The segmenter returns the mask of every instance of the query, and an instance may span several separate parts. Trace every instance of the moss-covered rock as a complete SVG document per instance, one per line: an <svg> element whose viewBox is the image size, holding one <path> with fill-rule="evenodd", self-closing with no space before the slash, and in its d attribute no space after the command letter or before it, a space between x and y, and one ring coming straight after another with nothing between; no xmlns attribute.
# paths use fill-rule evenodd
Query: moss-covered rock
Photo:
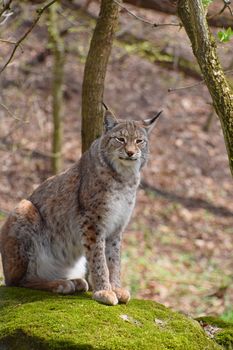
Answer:
<svg viewBox="0 0 233 350"><path fill-rule="evenodd" d="M207 331L208 334L209 328L211 332L211 327L213 330L213 338L218 344L222 346L223 349L229 350L233 350L233 323L222 320L216 317L201 317L197 319L200 324L202 325L203 329Z"/></svg>
<svg viewBox="0 0 233 350"><path fill-rule="evenodd" d="M39 350L62 349L66 350L75 349L90 349L107 350L114 349L135 350L139 349L148 350L178 349L191 350L214 350L223 348L207 337L201 326L197 322L152 301L133 300L127 305L119 305L112 307L99 304L91 299L89 294L69 296L59 296L48 293L19 288L0 287L0 349L9 350Z"/></svg>

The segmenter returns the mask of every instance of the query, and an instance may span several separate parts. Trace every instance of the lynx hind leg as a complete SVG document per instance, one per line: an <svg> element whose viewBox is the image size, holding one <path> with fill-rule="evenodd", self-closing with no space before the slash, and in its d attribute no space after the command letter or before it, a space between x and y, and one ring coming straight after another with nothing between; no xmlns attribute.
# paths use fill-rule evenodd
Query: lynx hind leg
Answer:
<svg viewBox="0 0 233 350"><path fill-rule="evenodd" d="M1 245L2 245L1 249L2 259L3 271L5 280L5 284L8 286L18 286L25 275L27 271L28 261L26 256L22 256L20 252L20 246L19 242L16 238L12 237L8 237L4 243L4 238L2 241Z"/></svg>
<svg viewBox="0 0 233 350"><path fill-rule="evenodd" d="M27 200L22 200L19 204L14 211L8 218L6 222L3 226L0 237L0 245L2 257L3 270L5 279L5 284L8 286L18 286L26 275L29 260L28 259L28 249L30 246L30 237L32 230L35 231L35 227L39 224L40 216L37 210L31 202Z"/></svg>
<svg viewBox="0 0 233 350"><path fill-rule="evenodd" d="M64 280L60 279L51 281L45 280L38 278L32 278L23 282L21 286L23 287L40 290L49 291L54 293L63 294L71 294L75 293L75 284L70 280Z"/></svg>
<svg viewBox="0 0 233 350"><path fill-rule="evenodd" d="M80 278L71 280L74 284L75 286L75 291L78 292L87 292L89 288L88 284L86 280L82 278Z"/></svg>
<svg viewBox="0 0 233 350"><path fill-rule="evenodd" d="M33 278L26 280L20 285L23 287L34 289L49 291L55 293L67 295L65 294L73 294L76 292L85 292L88 290L88 286L87 282L83 279L69 280L59 279L50 281L38 278Z"/></svg>

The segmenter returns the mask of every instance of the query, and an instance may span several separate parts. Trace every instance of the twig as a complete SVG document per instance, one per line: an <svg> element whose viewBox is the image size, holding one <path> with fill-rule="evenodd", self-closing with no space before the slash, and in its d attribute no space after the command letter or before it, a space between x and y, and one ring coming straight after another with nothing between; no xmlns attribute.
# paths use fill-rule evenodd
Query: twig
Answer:
<svg viewBox="0 0 233 350"><path fill-rule="evenodd" d="M181 87L175 88L170 88L169 87L168 92L172 92L180 90L189 89L195 87L196 87L205 83L204 79L203 81L202 79L200 82L193 84ZM233 73L233 69L229 70L224 71L225 76L226 75L229 75Z"/></svg>
<svg viewBox="0 0 233 350"><path fill-rule="evenodd" d="M7 11L10 10L10 7L12 0L9 0L5 2L2 9L0 13L0 17L6 17L0 22L0 26L4 25L8 19L9 17L13 15L13 12L11 11Z"/></svg>
<svg viewBox="0 0 233 350"><path fill-rule="evenodd" d="M39 9L37 9L37 15L29 28L21 37L17 42L15 45L9 58L2 68L0 70L0 74L3 72L12 60L17 49L23 41L33 29L36 25L44 11L49 8L52 4L56 2L58 0L53 0L51 1L43 7Z"/></svg>
<svg viewBox="0 0 233 350"><path fill-rule="evenodd" d="M7 21L13 14L13 11L7 11L7 12L3 14L4 19L0 22L0 26L4 25Z"/></svg>
<svg viewBox="0 0 233 350"><path fill-rule="evenodd" d="M0 42L11 44L14 44L14 46L17 42L5 39L1 39L0 37Z"/></svg>
<svg viewBox="0 0 233 350"><path fill-rule="evenodd" d="M88 24L84 21L81 21L81 22L76 19L76 18L71 20L70 18L69 18L65 15L64 14L62 11L63 10L59 10L57 11L60 16L64 18L67 22L68 23L72 26L85 26Z"/></svg>
<svg viewBox="0 0 233 350"><path fill-rule="evenodd" d="M223 6L221 10L217 13L207 17L207 19L211 19L222 14L225 10L227 8L232 16L233 14L232 10L230 6L231 2L231 0L223 0L224 5Z"/></svg>
<svg viewBox="0 0 233 350"><path fill-rule="evenodd" d="M113 0L119 7L125 11L130 15L144 23L148 24L153 27L170 26L176 26L181 27L182 25L178 23L157 23L149 21L146 19L142 17L137 15L132 12L126 7L121 4L121 3L116 0Z"/></svg>
<svg viewBox="0 0 233 350"><path fill-rule="evenodd" d="M22 120L14 115L8 107L4 104L0 102L0 106L5 109L8 113L8 114L12 116L15 120L23 122L22 121Z"/></svg>
<svg viewBox="0 0 233 350"><path fill-rule="evenodd" d="M223 72L227 75L229 75L233 73L233 69L230 69Z"/></svg>
<svg viewBox="0 0 233 350"><path fill-rule="evenodd" d="M0 143L4 144L5 146L8 142L7 140L11 135L12 137L12 135L15 131L23 126L24 126L25 123L29 123L26 121L21 121L20 124L17 120L17 124L15 121L13 121L10 127L10 129L8 133L6 134L1 138L0 139Z"/></svg>
<svg viewBox="0 0 233 350"><path fill-rule="evenodd" d="M0 42L6 43L11 45L15 45L18 43L15 41L5 39L1 39L0 37ZM21 44L19 46L21 50L22 54L24 52L23 47Z"/></svg>
<svg viewBox="0 0 233 350"><path fill-rule="evenodd" d="M204 80L201 81L197 83L181 87L175 88L170 88L169 87L168 92L172 92L180 90L190 89L191 88L196 87L203 84L204 82Z"/></svg>
<svg viewBox="0 0 233 350"><path fill-rule="evenodd" d="M10 0L5 3L7 4L5 4L0 12L0 18L4 13L4 12L10 9L10 6L12 2L12 0Z"/></svg>

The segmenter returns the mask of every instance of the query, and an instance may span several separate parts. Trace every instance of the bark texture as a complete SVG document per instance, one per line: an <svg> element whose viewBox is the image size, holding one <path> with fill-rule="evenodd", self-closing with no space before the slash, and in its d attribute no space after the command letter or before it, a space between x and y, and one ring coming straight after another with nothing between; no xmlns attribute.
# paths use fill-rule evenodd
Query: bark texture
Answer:
<svg viewBox="0 0 233 350"><path fill-rule="evenodd" d="M59 172L61 168L62 156L61 157L62 139L62 120L63 98L63 89L64 67L64 45L62 37L60 35L58 20L57 9L59 6L58 4L54 4L50 7L49 20L49 30L50 44L53 55L54 60L53 61L52 102L53 125L52 146L52 157L51 161L52 171L55 174Z"/></svg>
<svg viewBox="0 0 233 350"><path fill-rule="evenodd" d="M82 150L83 152L88 149L91 143L102 133L103 119L103 110L102 105L104 89L104 84L108 62L111 51L114 35L116 31L118 23L119 6L115 4L112 0L102 0L99 16L96 25L91 42L85 66L82 93Z"/></svg>
<svg viewBox="0 0 233 350"><path fill-rule="evenodd" d="M179 0L177 4L178 8L178 14L191 41L193 52L196 57L205 81L213 101L213 105L220 120L223 132L229 159L230 168L233 176L233 93L227 81L217 55L216 50L216 44L213 37L210 33L206 19L205 12L201 0Z"/></svg>

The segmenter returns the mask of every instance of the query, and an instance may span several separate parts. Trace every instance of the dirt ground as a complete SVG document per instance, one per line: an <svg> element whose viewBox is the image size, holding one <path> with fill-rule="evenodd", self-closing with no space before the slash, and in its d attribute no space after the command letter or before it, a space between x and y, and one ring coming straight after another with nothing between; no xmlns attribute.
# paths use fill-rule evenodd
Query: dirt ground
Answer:
<svg viewBox="0 0 233 350"><path fill-rule="evenodd" d="M192 315L221 314L232 308L233 298L232 272L233 266L232 252L233 248L233 187L220 123L215 114L208 132L202 131L207 119L212 112L211 100L204 83L190 89L177 90L169 94L168 89L196 84L197 80L175 69L169 70L153 63L118 40L114 44L106 79L105 100L120 118L143 119L162 109L163 114L151 136L151 154L149 162L142 175L142 181L134 214L125 234L122 257L123 267L123 283L131 289L133 296L152 299ZM6 108L0 107L0 157L1 161L0 178L0 210L2 220L21 198L27 197L35 187L50 175L50 140L52 128L51 107L51 84L52 58L49 54L43 62L34 59L47 45L47 34L44 18L40 23L23 45L23 54L19 49L14 60L1 76L0 87L0 101ZM74 23L72 31L66 37L66 57L64 95L64 122L63 169L67 168L80 157L81 99L82 77L93 21L65 8L60 18L63 26L67 26L68 21ZM185 56L194 62L189 42L184 31L174 27L162 27L155 30L122 12L120 30L127 30L161 49L165 46L178 57ZM17 21L9 21L2 34L4 38L17 39L28 26L28 18L32 18L35 8L23 6L23 12L19 12ZM128 5L135 13L157 22L176 21L174 17L150 11L135 9ZM232 55L232 45L221 45L219 51L223 66L228 67ZM4 63L12 48L1 43L0 65ZM95 15L97 5L93 3L89 9Z"/></svg>

